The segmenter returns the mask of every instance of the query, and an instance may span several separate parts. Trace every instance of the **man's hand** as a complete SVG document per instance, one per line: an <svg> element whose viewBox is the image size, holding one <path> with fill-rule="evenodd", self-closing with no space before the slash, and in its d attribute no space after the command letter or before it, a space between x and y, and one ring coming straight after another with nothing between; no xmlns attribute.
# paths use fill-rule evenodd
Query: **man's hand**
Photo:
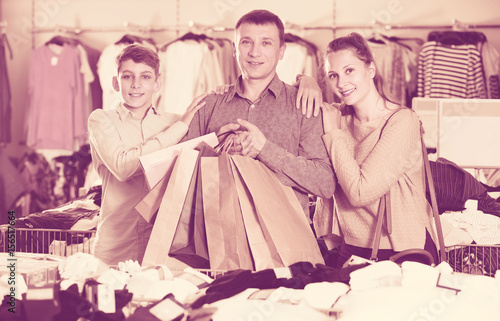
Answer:
<svg viewBox="0 0 500 321"><path fill-rule="evenodd" d="M237 119L238 124L247 129L247 131L243 131L239 133L238 137L240 140L241 147L242 149L240 153L242 155L247 156L252 158L256 158L262 150L267 140L264 135L257 126L245 120Z"/></svg>
<svg viewBox="0 0 500 321"><path fill-rule="evenodd" d="M322 107L324 132L326 133L334 129L340 129L341 127L341 113L339 109L338 110L339 105L337 104L330 104L323 102Z"/></svg>
<svg viewBox="0 0 500 321"><path fill-rule="evenodd" d="M182 117L181 116L180 121L184 122L189 128L189 126L194 116L198 110L206 104L206 102L202 100L208 95L205 93L195 98L188 108L186 110Z"/></svg>
<svg viewBox="0 0 500 321"><path fill-rule="evenodd" d="M303 75L299 76L297 82L299 88L297 93L296 102L296 109L302 109L302 114L309 118L313 115L315 117L319 114L323 100L322 93L321 89L314 78Z"/></svg>

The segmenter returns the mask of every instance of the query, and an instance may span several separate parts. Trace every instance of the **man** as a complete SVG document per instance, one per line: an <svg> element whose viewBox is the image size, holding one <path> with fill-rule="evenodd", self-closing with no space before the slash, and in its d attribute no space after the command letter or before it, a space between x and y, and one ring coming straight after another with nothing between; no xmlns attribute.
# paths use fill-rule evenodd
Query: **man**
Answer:
<svg viewBox="0 0 500 321"><path fill-rule="evenodd" d="M335 187L335 178L331 164L322 140L323 130L321 117L305 117L296 106L297 88L281 82L276 73L277 64L283 57L285 51L284 28L280 18L267 10L254 10L241 17L235 28L234 52L240 69L241 75L235 84L223 95L210 95L205 99L206 105L195 116L183 141L212 132L220 133L231 130L239 131L239 137L235 140L237 153L258 159L274 171L282 183L293 188L307 216L309 216L308 193L327 198L332 197Z"/></svg>

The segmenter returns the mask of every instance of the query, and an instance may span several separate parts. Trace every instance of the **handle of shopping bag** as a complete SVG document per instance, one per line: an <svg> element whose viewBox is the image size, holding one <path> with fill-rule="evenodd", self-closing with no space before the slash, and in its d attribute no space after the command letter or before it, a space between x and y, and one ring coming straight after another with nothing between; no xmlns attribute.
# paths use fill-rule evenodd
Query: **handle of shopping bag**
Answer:
<svg viewBox="0 0 500 321"><path fill-rule="evenodd" d="M398 261L407 256L411 256L418 255L422 257L427 260L428 265L434 265L435 263L433 256L427 251L423 249L409 249L400 252L390 257L390 260L394 262L398 262Z"/></svg>
<svg viewBox="0 0 500 321"><path fill-rule="evenodd" d="M446 259L444 240L437 204L434 185L426 146L423 137L423 129L421 124L421 141L424 169L426 176L427 185L431 198L431 204L435 225L438 241L437 245L440 262L445 261ZM387 217L388 227L388 231L392 230L389 224L391 222L390 215L390 204L386 201L390 191L383 195L380 201L378 212L377 222L375 232L374 243L370 259L373 261L377 261L378 252L379 248L383 222L384 218ZM412 249L408 251L415 250L422 253L425 252L432 257L428 252L422 249ZM386 125L388 121L396 112L395 112L386 120ZM402 251L402 256L406 256L406 251ZM431 262L435 262L433 258Z"/></svg>
<svg viewBox="0 0 500 321"><path fill-rule="evenodd" d="M221 153L222 152L227 152L231 147L233 143L232 139L229 138L231 138L236 135L237 135L236 132L232 131L228 131L217 136L219 142L214 148L217 152Z"/></svg>
<svg viewBox="0 0 500 321"><path fill-rule="evenodd" d="M435 225L438 242L438 251L440 263L446 261L445 245L444 240L438 209L436 197L434 184L431 171L430 164L427 151L423 137L423 130L421 126L421 138L423 155L424 163L424 168L426 175L427 185L430 193L431 201L431 208L432 208Z"/></svg>

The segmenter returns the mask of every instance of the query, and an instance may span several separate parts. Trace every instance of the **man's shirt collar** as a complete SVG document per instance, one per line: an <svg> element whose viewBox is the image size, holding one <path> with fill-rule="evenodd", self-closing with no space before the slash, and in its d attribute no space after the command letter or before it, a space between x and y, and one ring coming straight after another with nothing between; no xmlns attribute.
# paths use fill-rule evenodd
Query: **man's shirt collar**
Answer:
<svg viewBox="0 0 500 321"><path fill-rule="evenodd" d="M264 91L269 91L274 96L275 100L280 94L283 89L283 84L279 78L277 74L276 74L267 87ZM226 102L228 102L232 100L236 94L240 97L244 98L243 94L242 81L242 76L240 75L237 80L235 84L230 90L227 95Z"/></svg>

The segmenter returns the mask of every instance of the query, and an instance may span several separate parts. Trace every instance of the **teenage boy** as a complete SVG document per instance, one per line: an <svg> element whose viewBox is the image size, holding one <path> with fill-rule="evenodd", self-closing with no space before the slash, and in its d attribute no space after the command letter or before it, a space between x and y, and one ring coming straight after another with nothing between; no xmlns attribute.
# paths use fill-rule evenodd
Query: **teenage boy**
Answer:
<svg viewBox="0 0 500 321"><path fill-rule="evenodd" d="M116 265L127 260L136 260L141 263L153 227L135 210L135 206L148 194L147 182L140 166L139 157L155 151L178 143L185 134L194 115L205 103L200 101L207 95L197 97L179 120L175 122L171 115L161 114L152 106L153 94L160 89L161 81L159 74L159 58L155 52L140 45L130 45L124 49L117 58L118 74L112 79L114 90L121 92L123 102L114 110L95 110L90 116L88 121L89 137L93 164L102 179L103 194L97 232L93 250L96 257L108 265Z"/></svg>
<svg viewBox="0 0 500 321"><path fill-rule="evenodd" d="M283 57L285 50L284 25L277 15L265 10L254 10L241 17L235 27L234 53L241 71L241 75L233 86L223 95L210 94L205 100L207 105L196 114L183 141L212 132L220 133L229 130L240 131L239 137L235 141L238 153L258 159L274 171L282 183L293 188L307 216L309 217L309 204L308 193L329 199L333 194L336 181L331 164L322 140L323 130L321 116L310 118L302 114L301 110L296 108L297 88L280 81L276 73L277 64Z"/></svg>

